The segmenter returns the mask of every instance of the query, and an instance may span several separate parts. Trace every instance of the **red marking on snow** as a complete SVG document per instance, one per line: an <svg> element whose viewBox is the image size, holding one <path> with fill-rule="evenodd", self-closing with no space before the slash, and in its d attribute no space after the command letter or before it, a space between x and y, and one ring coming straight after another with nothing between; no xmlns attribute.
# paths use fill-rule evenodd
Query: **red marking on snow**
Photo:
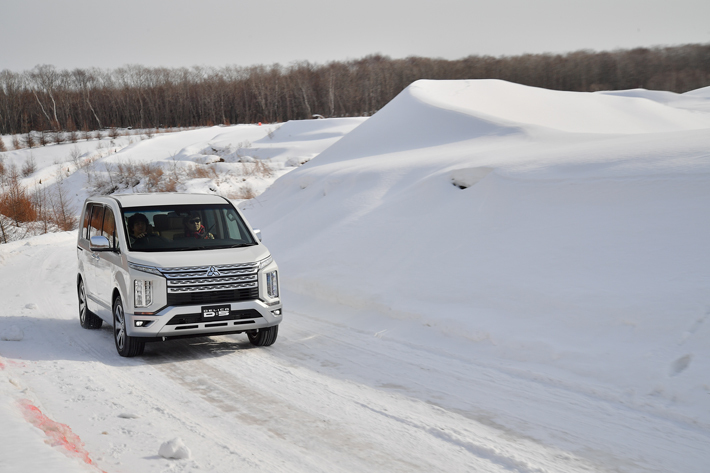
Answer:
<svg viewBox="0 0 710 473"><path fill-rule="evenodd" d="M5 366L0 360L0 370L4 370Z"/></svg>
<svg viewBox="0 0 710 473"><path fill-rule="evenodd" d="M44 441L53 447L61 447L61 451L70 457L79 459L92 466L96 466L89 456L89 454L83 447L83 443L77 435L73 433L69 426L54 421L42 413L40 409L35 406L28 399L23 399L18 402L22 408L24 418L34 426L43 431L50 438ZM107 473L102 470L103 473Z"/></svg>

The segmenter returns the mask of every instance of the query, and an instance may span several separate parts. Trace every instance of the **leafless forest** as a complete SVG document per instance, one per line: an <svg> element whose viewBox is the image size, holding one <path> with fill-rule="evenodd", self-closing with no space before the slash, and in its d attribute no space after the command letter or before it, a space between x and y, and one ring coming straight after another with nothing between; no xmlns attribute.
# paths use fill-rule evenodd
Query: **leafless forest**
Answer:
<svg viewBox="0 0 710 473"><path fill-rule="evenodd" d="M674 47L642 48L604 52L580 51L562 55L545 54L504 57L472 56L458 60L449 60L414 57L398 59L375 55L356 60L319 65L303 62L288 65L210 68L199 67L172 69L132 65L112 70L90 69L60 70L50 65L39 65L28 72L0 71L0 134L23 134L38 130L88 131L114 127L157 128L282 121L309 118L316 114L328 117L367 116L377 111L413 81L420 79L471 79L494 78L550 89L577 91L615 90L641 88L682 92L710 85L710 43Z"/></svg>

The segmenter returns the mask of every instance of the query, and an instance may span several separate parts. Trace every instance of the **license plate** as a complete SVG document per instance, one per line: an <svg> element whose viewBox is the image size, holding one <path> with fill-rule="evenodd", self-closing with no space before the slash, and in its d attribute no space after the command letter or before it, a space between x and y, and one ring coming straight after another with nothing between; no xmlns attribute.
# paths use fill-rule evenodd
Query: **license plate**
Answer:
<svg viewBox="0 0 710 473"><path fill-rule="evenodd" d="M228 304L225 306L206 306L202 307L202 318L205 320L210 320L231 315L230 314L231 308Z"/></svg>

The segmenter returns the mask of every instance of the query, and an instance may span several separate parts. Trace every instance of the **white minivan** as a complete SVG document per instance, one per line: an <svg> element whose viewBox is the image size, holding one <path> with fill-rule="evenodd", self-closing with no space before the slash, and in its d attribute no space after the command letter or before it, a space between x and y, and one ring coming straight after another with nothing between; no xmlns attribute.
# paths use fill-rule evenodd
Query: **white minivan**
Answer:
<svg viewBox="0 0 710 473"><path fill-rule="evenodd" d="M267 248L261 243L260 231L251 229L237 208L227 199L216 195L162 193L158 194L121 194L87 198L83 207L77 245L78 267L77 284L81 327L97 330L105 322L112 325L117 352L122 356L129 357L142 354L146 342L188 337L246 333L252 345L269 346L275 342L282 317L282 306L279 294L278 268Z"/></svg>

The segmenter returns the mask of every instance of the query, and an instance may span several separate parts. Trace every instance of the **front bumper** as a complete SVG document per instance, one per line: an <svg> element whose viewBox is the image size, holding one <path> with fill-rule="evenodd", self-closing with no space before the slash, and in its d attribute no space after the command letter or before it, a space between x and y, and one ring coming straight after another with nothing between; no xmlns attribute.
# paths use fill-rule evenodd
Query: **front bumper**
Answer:
<svg viewBox="0 0 710 473"><path fill-rule="evenodd" d="M146 315L126 314L127 328L127 334L133 337L161 339L166 338L206 336L240 332L278 325L282 319L282 304L267 305L261 300L246 301L218 304L222 306L230 306L230 315L209 320L202 320L202 306L198 305L182 306L170 306L161 310L154 315Z"/></svg>

